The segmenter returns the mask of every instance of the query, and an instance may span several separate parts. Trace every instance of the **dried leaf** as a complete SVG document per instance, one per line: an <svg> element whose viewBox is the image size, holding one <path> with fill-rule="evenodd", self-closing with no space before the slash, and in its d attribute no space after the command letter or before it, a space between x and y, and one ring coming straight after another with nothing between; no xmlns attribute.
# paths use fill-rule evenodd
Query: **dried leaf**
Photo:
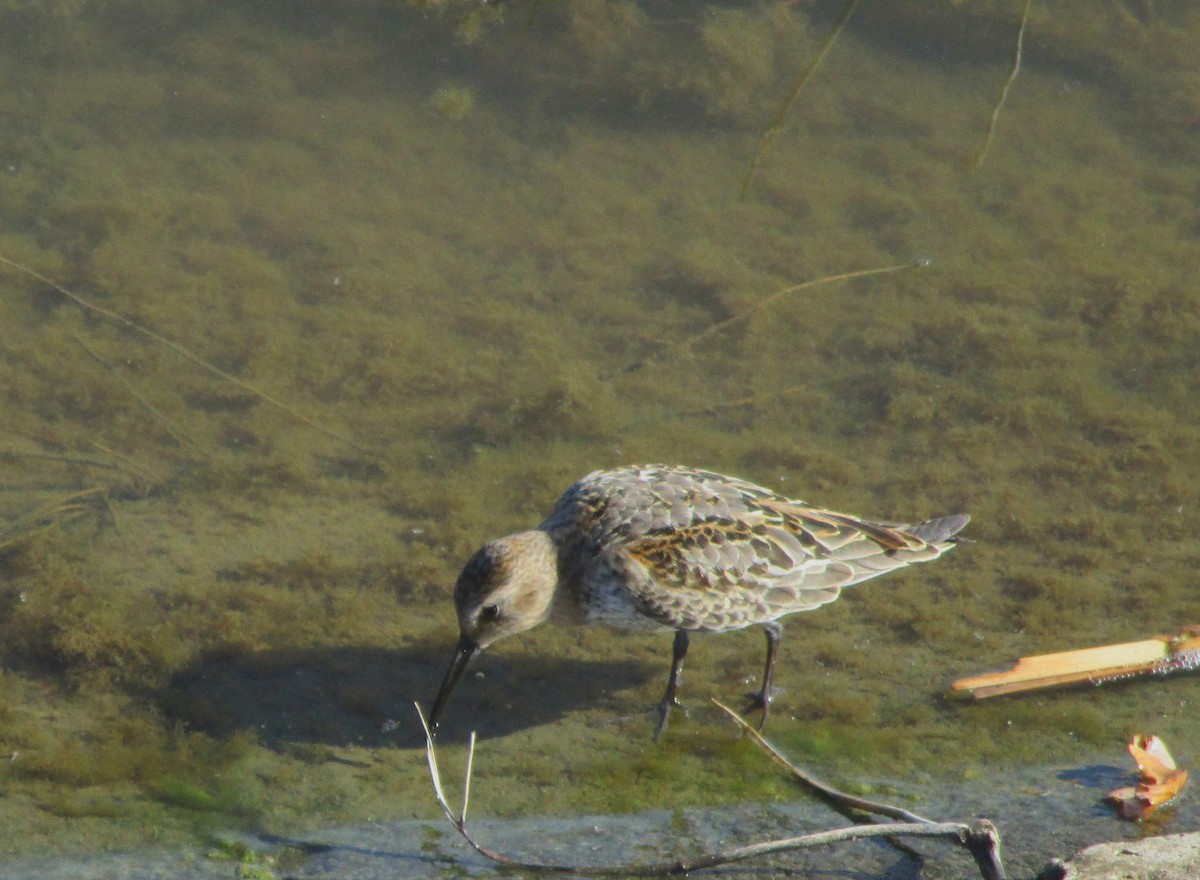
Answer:
<svg viewBox="0 0 1200 880"><path fill-rule="evenodd" d="M1188 778L1186 770L1178 769L1165 744L1156 736L1147 737L1141 734L1134 736L1128 745L1128 749L1142 775L1138 785L1119 788L1109 793L1108 797L1117 803L1119 817L1133 821L1143 820L1160 807L1170 802L1179 794Z"/></svg>

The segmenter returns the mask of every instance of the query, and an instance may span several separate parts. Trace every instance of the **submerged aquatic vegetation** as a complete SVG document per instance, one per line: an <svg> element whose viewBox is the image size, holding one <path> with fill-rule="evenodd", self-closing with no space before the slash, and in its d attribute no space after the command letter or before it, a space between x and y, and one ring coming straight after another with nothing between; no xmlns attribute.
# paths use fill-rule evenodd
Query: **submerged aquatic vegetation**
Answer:
<svg viewBox="0 0 1200 880"><path fill-rule="evenodd" d="M475 99L474 90L468 86L456 85L444 85L436 89L429 102L435 113L449 120L457 121L466 118L473 110Z"/></svg>
<svg viewBox="0 0 1200 880"><path fill-rule="evenodd" d="M34 278L3 275L0 302L0 530L48 507L56 511L0 548L0 739L6 751L3 848L97 847L86 829L104 826L108 844L137 845L147 824L171 838L213 819L283 828L423 813L414 737L395 707L436 688L455 566L486 536L532 525L566 482L593 468L668 459L745 474L789 494L884 513L965 508L975 514L977 544L952 570L849 596L816 627L796 624L781 681L793 712L774 730L792 753L832 766L963 775L988 764L1080 755L1164 704L1134 692L1112 705L1065 694L1042 706L952 708L939 701L946 681L995 658L1051 650L1065 627L1114 641L1192 609L1196 425L1195 168L1195 12L1185 4L1128 19L1128 7L1067 3L1035 14L1021 78L982 173L960 174L1008 63L1016 3L860 5L790 130L742 204L733 199L755 136L828 25L829 7L782 3L741 8L582 0L517 8L466 48L440 20L388 3L209 13L181 3L122 6L180 19L145 44L143 19L87 12L34 35L55 63L27 63L36 50L4 53L1 255L191 350L207 362L370 449L351 449L124 325L100 320ZM488 766L478 781L512 789L508 814L546 814L774 797L777 791L720 745L720 722L699 710L658 757L611 719L632 702L656 699L660 640L554 630L480 668L537 709L536 722L493 697ZM690 687L735 693L746 643L696 640ZM756 301L801 279L913 259L936 256L928 270L798 291L751 315ZM437 120L429 96L449 82L475 91L464 126ZM172 779L215 811L156 796ZM1172 716L1154 728L1186 750L1188 724ZM915 736L862 729L876 715ZM665 356L621 376L619 368L659 350Z"/></svg>

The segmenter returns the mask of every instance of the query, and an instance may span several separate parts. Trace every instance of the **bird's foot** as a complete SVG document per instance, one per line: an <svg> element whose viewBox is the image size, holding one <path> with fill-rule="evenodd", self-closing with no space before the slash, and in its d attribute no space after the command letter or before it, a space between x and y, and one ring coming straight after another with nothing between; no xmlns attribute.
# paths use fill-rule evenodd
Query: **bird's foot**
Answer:
<svg viewBox="0 0 1200 880"><path fill-rule="evenodd" d="M748 701L741 714L745 715L757 710L761 710L761 718L757 728L761 732L764 728L770 712L771 702L776 695L781 692L779 688L771 688L769 693L765 688L747 695Z"/></svg>
<svg viewBox="0 0 1200 880"><path fill-rule="evenodd" d="M688 713L678 699L674 697L665 698L657 705L656 710L658 716L658 720L653 737L655 742L659 742L665 732L670 714L672 708L677 708L686 717Z"/></svg>

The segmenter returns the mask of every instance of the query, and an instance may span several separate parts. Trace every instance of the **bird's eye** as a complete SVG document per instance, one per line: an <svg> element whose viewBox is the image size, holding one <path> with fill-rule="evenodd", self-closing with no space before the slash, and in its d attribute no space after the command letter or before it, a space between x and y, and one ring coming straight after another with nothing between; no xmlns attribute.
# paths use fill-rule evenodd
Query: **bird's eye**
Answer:
<svg viewBox="0 0 1200 880"><path fill-rule="evenodd" d="M500 615L499 607L493 604L482 607L480 611L479 618L481 622L492 622L498 619Z"/></svg>

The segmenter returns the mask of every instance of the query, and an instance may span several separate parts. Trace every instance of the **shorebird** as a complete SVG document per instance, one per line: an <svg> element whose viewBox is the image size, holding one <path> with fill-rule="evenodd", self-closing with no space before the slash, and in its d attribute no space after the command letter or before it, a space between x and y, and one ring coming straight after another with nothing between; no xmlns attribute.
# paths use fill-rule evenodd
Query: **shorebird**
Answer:
<svg viewBox="0 0 1200 880"><path fill-rule="evenodd" d="M761 687L750 704L762 710L760 730L770 711L774 670L785 615L814 609L838 599L841 589L914 563L931 561L953 547L970 517L962 513L910 525L862 519L786 498L763 487L730 476L679 466L647 465L592 472L567 489L540 527L486 543L469 559L453 588L461 636L429 715L435 731L450 696L472 659L499 639L523 632L547 620L645 630L674 631L672 662L666 690L659 704L655 739L661 738L677 695L690 632L727 632L758 624L766 632L767 652Z"/></svg>

